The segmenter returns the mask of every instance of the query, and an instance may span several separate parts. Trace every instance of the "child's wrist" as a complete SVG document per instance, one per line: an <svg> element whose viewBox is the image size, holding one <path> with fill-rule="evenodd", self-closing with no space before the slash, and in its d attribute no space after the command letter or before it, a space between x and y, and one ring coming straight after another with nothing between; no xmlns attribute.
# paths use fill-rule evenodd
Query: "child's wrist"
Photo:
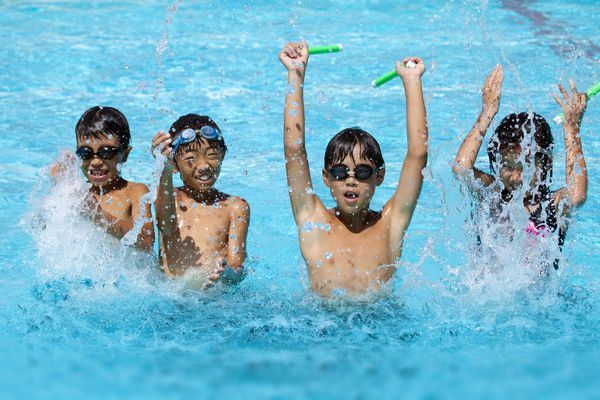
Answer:
<svg viewBox="0 0 600 400"><path fill-rule="evenodd" d="M288 81L289 83L293 83L299 80L303 81L305 76L305 69L291 69L289 70L288 71Z"/></svg>

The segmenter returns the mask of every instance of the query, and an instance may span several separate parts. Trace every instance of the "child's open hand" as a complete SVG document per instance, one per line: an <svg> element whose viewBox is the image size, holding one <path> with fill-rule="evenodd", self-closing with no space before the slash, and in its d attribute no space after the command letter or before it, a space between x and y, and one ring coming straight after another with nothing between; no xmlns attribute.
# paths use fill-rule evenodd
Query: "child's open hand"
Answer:
<svg viewBox="0 0 600 400"><path fill-rule="evenodd" d="M76 161L76 159L72 152L67 150L62 153L59 157L49 168L48 172L51 178L53 178L55 182L61 177L67 173L71 168L74 168Z"/></svg>
<svg viewBox="0 0 600 400"><path fill-rule="evenodd" d="M215 265L214 269L208 277L208 282L205 284L204 289L210 288L216 284L222 276L224 272L227 265L226 259L222 257L218 257L215 261L214 265Z"/></svg>
<svg viewBox="0 0 600 400"><path fill-rule="evenodd" d="M309 56L308 53L308 46L304 40L301 42L290 42L286 44L279 54L279 58L288 71L292 71L294 70L302 72L305 70L307 65Z"/></svg>
<svg viewBox="0 0 600 400"><path fill-rule="evenodd" d="M160 151L162 155L167 159L165 160L170 160L170 155L173 149L170 145L172 141L170 135L164 131L160 131L153 137L151 150L154 157L156 157L155 150L160 147Z"/></svg>
<svg viewBox="0 0 600 400"><path fill-rule="evenodd" d="M396 62L395 67L396 72L402 79L414 77L421 77L425 72L425 65L422 59L418 57L408 57L403 60Z"/></svg>
<svg viewBox="0 0 600 400"><path fill-rule="evenodd" d="M497 113L499 109L503 79L503 69L501 64L497 64L487 78L482 89L482 103L483 111L489 118L493 118Z"/></svg>
<svg viewBox="0 0 600 400"><path fill-rule="evenodd" d="M568 124L574 126L579 126L580 123L586 109L587 103L587 94L578 92L573 81L570 78L569 83L571 89L572 95L569 94L562 84L558 83L558 87L564 98L562 101L557 94L553 93L555 99L562 109L564 114L563 125Z"/></svg>

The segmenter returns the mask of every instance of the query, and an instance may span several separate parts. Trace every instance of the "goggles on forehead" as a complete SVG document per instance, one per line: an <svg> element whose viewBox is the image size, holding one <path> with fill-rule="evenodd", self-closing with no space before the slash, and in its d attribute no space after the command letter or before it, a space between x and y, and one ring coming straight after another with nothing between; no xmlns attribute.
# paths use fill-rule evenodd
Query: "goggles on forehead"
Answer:
<svg viewBox="0 0 600 400"><path fill-rule="evenodd" d="M187 144L191 143L197 139L197 138L202 137L208 140L221 140L222 136L221 131L217 128L210 126L206 125L199 128L201 129L196 130L189 128L182 131L180 133L175 139L171 145L173 149L172 155L174 156L178 149L182 144Z"/></svg>

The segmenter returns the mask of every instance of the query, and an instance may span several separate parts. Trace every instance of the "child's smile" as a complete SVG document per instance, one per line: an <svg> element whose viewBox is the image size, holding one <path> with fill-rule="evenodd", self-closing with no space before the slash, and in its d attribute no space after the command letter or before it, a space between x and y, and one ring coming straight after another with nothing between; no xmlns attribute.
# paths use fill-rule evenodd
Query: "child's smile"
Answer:
<svg viewBox="0 0 600 400"><path fill-rule="evenodd" d="M123 150L117 137L112 135L97 138L91 137L79 137L77 140L77 154L82 161L82 172L93 186L99 187L103 187L116 180L119 176L118 164L125 161L129 149Z"/></svg>
<svg viewBox="0 0 600 400"><path fill-rule="evenodd" d="M185 185L197 191L204 191L213 187L220 173L221 164L223 157L222 153L217 149L210 146L204 141L189 144L181 147L181 149L175 157L179 171Z"/></svg>

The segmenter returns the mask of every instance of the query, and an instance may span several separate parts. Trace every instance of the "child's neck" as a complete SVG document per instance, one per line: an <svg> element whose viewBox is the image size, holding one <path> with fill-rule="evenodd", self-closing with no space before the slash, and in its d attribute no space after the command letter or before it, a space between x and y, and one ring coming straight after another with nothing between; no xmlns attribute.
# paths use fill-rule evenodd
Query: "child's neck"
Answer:
<svg viewBox="0 0 600 400"><path fill-rule="evenodd" d="M127 181L120 176L115 179L109 181L106 185L100 186L91 186L90 191L101 196L106 194L114 190L121 189L127 185Z"/></svg>
<svg viewBox="0 0 600 400"><path fill-rule="evenodd" d="M223 193L213 187L206 190L200 191L194 189L188 186L183 185L182 191L199 203L202 203L210 205L222 200L223 198Z"/></svg>
<svg viewBox="0 0 600 400"><path fill-rule="evenodd" d="M360 232L372 225L376 222L380 214L373 211L368 208L355 213L343 213L340 209L336 207L335 212L336 217L347 227L350 231L355 233Z"/></svg>

